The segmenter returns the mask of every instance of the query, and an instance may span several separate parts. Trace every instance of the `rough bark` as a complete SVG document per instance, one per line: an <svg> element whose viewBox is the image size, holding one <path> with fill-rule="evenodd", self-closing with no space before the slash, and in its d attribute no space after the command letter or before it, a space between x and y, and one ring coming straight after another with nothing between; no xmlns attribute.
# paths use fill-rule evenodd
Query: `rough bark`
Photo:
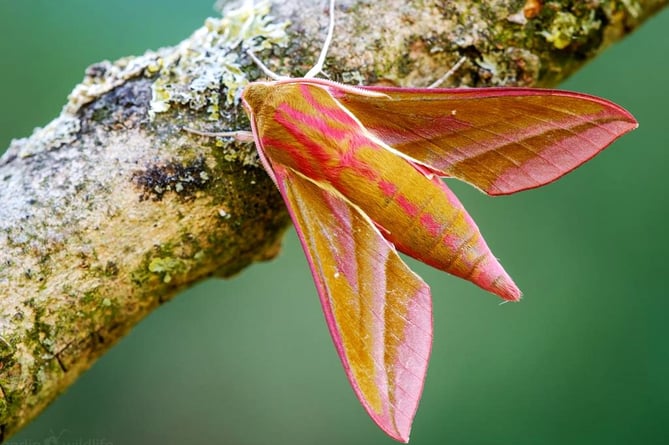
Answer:
<svg viewBox="0 0 669 445"><path fill-rule="evenodd" d="M28 138L15 140L0 161L0 322L0 440L10 437L35 416L143 317L180 290L212 275L229 277L255 261L271 258L278 251L281 235L289 221L278 193L259 166L253 146L186 133L183 126L206 130L249 128L247 119L235 99L246 82L261 75L243 51L251 48L277 72L298 76L309 68L319 51L327 20L326 1L276 2L269 17L261 4L252 10L227 10L222 19L212 18L183 43L138 57L90 66L82 83L75 87L61 115ZM554 85L613 42L628 34L664 5L668 0L573 1L506 0L475 2L385 0L374 2L351 0L338 2L336 34L325 68L331 78L355 84L429 85L464 55L468 60L448 82L452 85Z"/></svg>

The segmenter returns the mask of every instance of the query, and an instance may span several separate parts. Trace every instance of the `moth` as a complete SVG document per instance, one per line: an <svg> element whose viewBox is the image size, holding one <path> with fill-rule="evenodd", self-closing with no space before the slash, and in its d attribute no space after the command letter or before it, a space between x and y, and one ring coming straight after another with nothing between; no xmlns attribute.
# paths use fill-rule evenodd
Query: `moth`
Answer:
<svg viewBox="0 0 669 445"><path fill-rule="evenodd" d="M242 94L242 102L252 125L252 132L230 132L217 134L255 142L260 160L283 196L308 261L332 339L349 381L361 403L376 424L392 438L406 443L423 387L432 341L431 296L429 286L402 261L399 251L439 269L465 279L506 300L517 301L522 294L490 250L470 215L441 178L450 177L464 181L490 195L505 195L551 183L593 157L620 136L638 126L633 116L622 107L603 99L574 92L525 88L481 88L463 89L348 86L315 77L322 68L334 25L334 6L331 0L329 33L317 64L302 78L281 77L270 72L251 54L273 80L248 83Z"/></svg>

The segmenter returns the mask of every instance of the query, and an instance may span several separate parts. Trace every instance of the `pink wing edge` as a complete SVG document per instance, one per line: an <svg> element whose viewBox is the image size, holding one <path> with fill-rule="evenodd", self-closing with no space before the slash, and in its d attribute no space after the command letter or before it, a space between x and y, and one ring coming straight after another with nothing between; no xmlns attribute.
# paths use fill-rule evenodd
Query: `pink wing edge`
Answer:
<svg viewBox="0 0 669 445"><path fill-rule="evenodd" d="M296 219L293 208L288 204L287 208L292 219L302 247L305 253L321 304L325 319L335 347L344 369L348 380L358 399L374 422L390 437L400 442L408 443L412 423L422 394L425 378L425 374L431 351L431 347L426 348L425 363L415 364L412 368L419 368L423 373L418 388L414 385L408 391L396 381L406 382L410 379L395 378L394 387L408 396L407 399L396 400L395 415L391 415L391 407L384 398L383 414L376 413L364 396L354 377L351 367L346 357L344 347L330 303L327 291L317 272L317 267L308 252L308 248L304 233L296 223ZM417 294L417 298L422 293L426 302L430 305L430 311L422 314L421 305L414 305L408 314L408 319L413 320L411 324L421 326L425 325L430 326L429 339L430 347L432 342L432 329L431 294L428 285L423 282L424 286ZM273 170L277 177L280 191L286 202L286 192L282 182L283 175L280 171ZM413 341L410 334L400 347L412 349L411 345L415 345L417 341ZM379 233L379 237L387 246L389 250L396 252L395 248ZM370 229L379 232L377 226L370 224ZM405 411L400 408L407 405L410 412ZM397 358L402 358L403 354L399 353Z"/></svg>
<svg viewBox="0 0 669 445"><path fill-rule="evenodd" d="M254 119L250 119L253 137L262 165L277 187L285 203L309 265L313 280L316 286L326 322L336 350L342 364L348 380L357 398L375 424L390 437L402 443L408 443L412 424L423 390L428 363L431 354L432 336L432 328L433 324L431 306L431 293L428 285L423 282L427 294L426 299L431 308L427 315L426 324L430 327L429 338L429 345L427 349L423 369L423 375L418 388L414 388L410 404L415 405L411 408L412 412L404 417L404 421L398 425L395 419L376 414L365 398L356 382L346 357L343 345L332 310L328 302L327 292L316 271L316 266L310 256L304 234L296 223L296 215L286 196L286 191L282 183L277 179L282 179L264 153L262 142L258 136L256 125ZM388 244L389 249L396 251L393 245L389 242L379 233L380 237ZM378 228L372 224L372 229L378 232ZM388 407L384 406L384 411L388 412Z"/></svg>
<svg viewBox="0 0 669 445"><path fill-rule="evenodd" d="M509 191L501 190L496 191L488 190L480 190L490 196L503 196L537 188L547 185L556 181L575 170L592 159L608 147L617 139L623 135L637 128L639 124L635 117L623 107L609 100L594 95L566 90L543 88L519 87L491 87L469 88L421 88L381 86L359 86L347 91L360 93L364 91L374 95L399 92L414 93L420 95L440 95L447 94L477 98L526 95L531 96L558 96L582 99L602 105L606 111L616 114L621 120L612 130L606 129L615 136L607 143L602 145L596 150L592 150L588 155L572 166L563 170L560 174L547 181L542 181L519 188L515 188ZM435 167L405 155L403 156L408 159L412 159L413 163L423 166L441 177L447 178L451 176ZM471 185L478 189L477 185Z"/></svg>

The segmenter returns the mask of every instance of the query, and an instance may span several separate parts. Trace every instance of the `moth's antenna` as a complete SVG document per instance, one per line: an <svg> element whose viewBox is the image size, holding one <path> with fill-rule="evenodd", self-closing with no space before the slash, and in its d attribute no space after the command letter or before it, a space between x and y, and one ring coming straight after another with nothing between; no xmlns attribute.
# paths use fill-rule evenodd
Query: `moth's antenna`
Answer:
<svg viewBox="0 0 669 445"><path fill-rule="evenodd" d="M446 72L443 76L433 83L428 86L428 88L435 88L442 84L444 81L454 74L467 59L467 57L463 56L456 63L453 67Z"/></svg>
<svg viewBox="0 0 669 445"><path fill-rule="evenodd" d="M306 73L305 78L311 78L315 76L322 71L325 59L327 52L332 40L335 22L335 0L330 0L329 11L329 24L327 34L321 52L317 61L315 65Z"/></svg>
<svg viewBox="0 0 669 445"><path fill-rule="evenodd" d="M287 76L282 76L277 74L272 71L261 61L257 57L250 49L246 50L247 54L263 73L272 79L277 80L286 79L290 78Z"/></svg>
<svg viewBox="0 0 669 445"><path fill-rule="evenodd" d="M259 59L258 59L250 48L246 52L247 54L263 73L270 78L274 80L279 80L289 78L286 76L282 76L273 72ZM245 0L244 5L248 8L250 5L251 14L249 20L248 18L244 25L244 28L248 28L253 20L255 13L254 4L254 0Z"/></svg>

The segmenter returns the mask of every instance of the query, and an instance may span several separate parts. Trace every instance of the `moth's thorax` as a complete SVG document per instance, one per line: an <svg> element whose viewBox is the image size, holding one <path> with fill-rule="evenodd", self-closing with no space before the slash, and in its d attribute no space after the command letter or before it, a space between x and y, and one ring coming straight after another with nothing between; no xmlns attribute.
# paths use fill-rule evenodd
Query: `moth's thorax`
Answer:
<svg viewBox="0 0 669 445"><path fill-rule="evenodd" d="M344 156L363 142L364 134L358 122L341 105L327 86L304 79L291 79L272 82L261 82L249 84L243 94L244 102L253 124L260 150L276 163L287 166L310 176L340 165Z"/></svg>
<svg viewBox="0 0 669 445"><path fill-rule="evenodd" d="M247 85L242 95L243 102L251 115L266 114L271 114L283 104L288 104L298 109L309 108L314 108L314 101L321 103L328 103L333 101L327 89L320 85L312 84L306 79L286 79L277 81L265 81L253 82ZM321 108L317 104L316 108Z"/></svg>

